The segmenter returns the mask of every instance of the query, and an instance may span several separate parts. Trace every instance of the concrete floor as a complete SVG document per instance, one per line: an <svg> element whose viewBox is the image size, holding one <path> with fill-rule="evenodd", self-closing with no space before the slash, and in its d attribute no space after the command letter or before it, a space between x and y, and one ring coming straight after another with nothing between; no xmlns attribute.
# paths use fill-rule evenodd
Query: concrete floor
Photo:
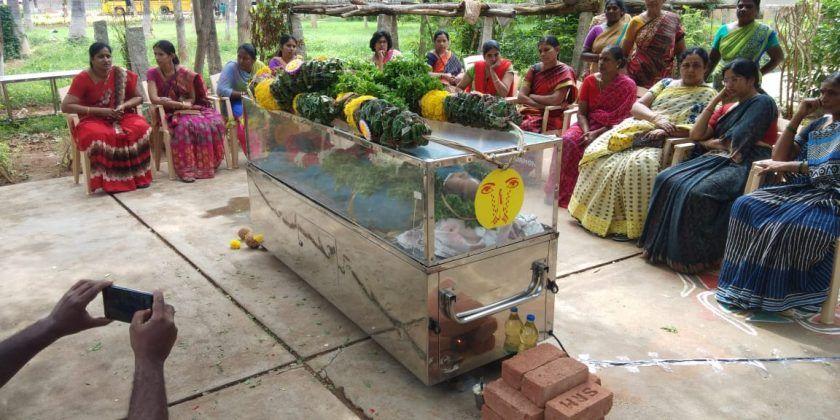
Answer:
<svg viewBox="0 0 840 420"><path fill-rule="evenodd" d="M7 336L48 312L62 293L78 278L107 278L138 289L161 288L178 311L179 338L167 364L167 382L172 418L353 418L360 416L386 418L479 418L470 389L480 376L489 381L500 374L498 361L442 385L426 387L269 252L227 248L239 227L248 225L248 195L244 171L221 171L215 179L188 184L168 181L162 171L150 189L110 196L101 193L88 198L68 177L0 188L0 337ZM616 395L612 418L832 418L840 408L840 326L828 327L800 319L770 324L720 310L707 286L709 278L684 277L642 261L634 245L598 238L583 231L562 212L558 264L560 291L556 298L554 328L572 356L586 362ZM0 391L0 419L119 418L126 412L132 362L126 324L115 324L62 339L39 355ZM90 306L101 314L101 301Z"/></svg>

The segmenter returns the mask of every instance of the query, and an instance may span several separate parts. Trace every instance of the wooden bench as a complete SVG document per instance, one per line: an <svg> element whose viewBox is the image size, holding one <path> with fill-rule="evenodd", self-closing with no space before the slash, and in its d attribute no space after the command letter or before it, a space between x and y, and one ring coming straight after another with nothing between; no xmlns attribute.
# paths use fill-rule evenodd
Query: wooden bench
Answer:
<svg viewBox="0 0 840 420"><path fill-rule="evenodd" d="M20 74L0 76L0 90L2 90L4 104L9 120L12 121L13 117L10 100L7 87L8 84L29 82L47 80L50 82L51 91L53 102L54 113L59 113L59 95L56 80L60 78L72 78L81 72L81 70L67 70L63 71L59 71L39 73L34 73Z"/></svg>

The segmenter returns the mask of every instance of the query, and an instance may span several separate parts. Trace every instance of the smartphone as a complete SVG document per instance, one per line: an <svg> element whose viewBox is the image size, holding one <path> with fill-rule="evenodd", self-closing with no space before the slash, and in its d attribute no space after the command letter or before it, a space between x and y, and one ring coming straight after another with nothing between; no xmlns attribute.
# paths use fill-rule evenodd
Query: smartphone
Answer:
<svg viewBox="0 0 840 420"><path fill-rule="evenodd" d="M130 323L135 312L146 309L151 309L153 302L153 295L150 293L112 285L102 290L104 307L105 317L109 319Z"/></svg>

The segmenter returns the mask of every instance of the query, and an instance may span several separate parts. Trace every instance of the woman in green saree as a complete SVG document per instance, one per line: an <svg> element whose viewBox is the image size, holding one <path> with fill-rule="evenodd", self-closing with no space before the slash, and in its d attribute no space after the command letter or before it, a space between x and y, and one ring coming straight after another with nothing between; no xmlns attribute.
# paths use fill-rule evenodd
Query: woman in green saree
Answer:
<svg viewBox="0 0 840 420"><path fill-rule="evenodd" d="M776 31L767 25L756 21L759 10L760 0L737 0L737 21L722 25L719 29L714 38L710 55L711 64L707 71L707 80L709 75L714 75L713 81L715 89L722 89L722 68L736 59L745 58L758 64L762 56L766 53L770 56L769 62L760 68L760 73L764 75L775 69L784 60L784 53L780 45Z"/></svg>

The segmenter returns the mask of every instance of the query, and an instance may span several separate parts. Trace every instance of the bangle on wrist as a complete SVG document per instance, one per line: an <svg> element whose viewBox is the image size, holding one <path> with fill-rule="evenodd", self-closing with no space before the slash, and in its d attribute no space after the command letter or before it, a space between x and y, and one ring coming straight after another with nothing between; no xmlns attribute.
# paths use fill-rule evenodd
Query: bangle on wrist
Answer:
<svg viewBox="0 0 840 420"><path fill-rule="evenodd" d="M793 127L793 126L789 124L789 125L785 127L785 131L787 131L795 135L797 134L797 129Z"/></svg>
<svg viewBox="0 0 840 420"><path fill-rule="evenodd" d="M808 163L805 161L800 161L798 168L798 173L804 173L806 172L802 169L807 169L806 164Z"/></svg>

